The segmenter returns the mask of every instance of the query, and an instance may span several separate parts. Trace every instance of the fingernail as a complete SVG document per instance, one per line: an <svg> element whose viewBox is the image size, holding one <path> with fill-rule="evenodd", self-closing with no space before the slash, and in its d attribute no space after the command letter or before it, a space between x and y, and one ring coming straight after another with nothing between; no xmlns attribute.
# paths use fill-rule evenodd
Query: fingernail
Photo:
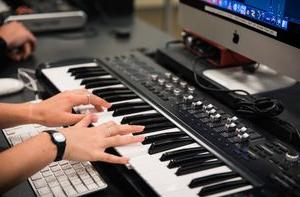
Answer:
<svg viewBox="0 0 300 197"><path fill-rule="evenodd" d="M109 108L113 105L110 103L109 103L107 104L107 108Z"/></svg>
<svg viewBox="0 0 300 197"><path fill-rule="evenodd" d="M145 140L145 137L141 136L140 136L136 138L139 140L137 141L141 142Z"/></svg>
<svg viewBox="0 0 300 197"><path fill-rule="evenodd" d="M97 122L98 120L98 116L97 115L93 115L92 118L92 122Z"/></svg>

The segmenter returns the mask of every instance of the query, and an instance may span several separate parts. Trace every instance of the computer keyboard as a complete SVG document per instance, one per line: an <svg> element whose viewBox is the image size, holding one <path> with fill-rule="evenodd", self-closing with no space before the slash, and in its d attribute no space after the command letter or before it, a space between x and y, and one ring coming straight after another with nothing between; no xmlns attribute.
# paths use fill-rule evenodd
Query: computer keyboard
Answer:
<svg viewBox="0 0 300 197"><path fill-rule="evenodd" d="M29 178L29 181L36 195L44 197L57 196L61 197L64 196L80 196L88 194L96 191L101 190L107 187L107 185L98 172L94 168L90 162L67 161L63 160L64 161L54 162L50 164ZM8 141L9 141L10 145L14 146L27 140L45 130L51 129L40 125L32 124L30 125L24 125L12 128L4 129L3 132Z"/></svg>

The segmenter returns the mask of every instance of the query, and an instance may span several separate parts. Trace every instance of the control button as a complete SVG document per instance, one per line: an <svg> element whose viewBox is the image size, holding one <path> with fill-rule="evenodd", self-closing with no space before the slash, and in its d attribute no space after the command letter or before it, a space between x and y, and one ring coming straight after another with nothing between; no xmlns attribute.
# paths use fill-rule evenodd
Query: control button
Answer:
<svg viewBox="0 0 300 197"><path fill-rule="evenodd" d="M212 110L206 110L206 113L209 114L215 114L217 111L214 109L210 109Z"/></svg>
<svg viewBox="0 0 300 197"><path fill-rule="evenodd" d="M215 122L220 121L222 116L219 114L212 115L214 114L210 115L211 120Z"/></svg>
<svg viewBox="0 0 300 197"><path fill-rule="evenodd" d="M299 159L299 154L295 152L291 151L290 151L286 153L285 156L286 160L290 162L297 162Z"/></svg>
<svg viewBox="0 0 300 197"><path fill-rule="evenodd" d="M179 77L175 76L172 77L172 82L176 84L179 82Z"/></svg>
<svg viewBox="0 0 300 197"><path fill-rule="evenodd" d="M194 94L195 90L195 87L191 86L188 87L188 92L192 94Z"/></svg>
<svg viewBox="0 0 300 197"><path fill-rule="evenodd" d="M163 86L165 84L166 80L162 78L158 79L158 81L159 85Z"/></svg>
<svg viewBox="0 0 300 197"><path fill-rule="evenodd" d="M169 83L166 83L165 87L167 91L171 91L173 87L173 84Z"/></svg>
<svg viewBox="0 0 300 197"><path fill-rule="evenodd" d="M175 96L179 96L181 93L182 92L181 89L177 88L176 87L173 91L173 92Z"/></svg>
<svg viewBox="0 0 300 197"><path fill-rule="evenodd" d="M245 127L241 127L243 128L238 128L236 129L236 133L241 134L245 133L247 130L247 128Z"/></svg>
<svg viewBox="0 0 300 197"><path fill-rule="evenodd" d="M237 125L234 123L229 123L231 124L226 124L225 127L227 128L227 132L234 132L236 129Z"/></svg>
<svg viewBox="0 0 300 197"><path fill-rule="evenodd" d="M183 98L184 102L186 103L193 102L191 101L195 98L191 95L184 95Z"/></svg>
<svg viewBox="0 0 300 197"><path fill-rule="evenodd" d="M214 108L215 107L211 104L207 104L209 105L204 105L203 108L205 110L210 110Z"/></svg>
<svg viewBox="0 0 300 197"><path fill-rule="evenodd" d="M237 137L238 142L242 143L250 141L249 140L250 136L248 133L244 133L242 134L238 134Z"/></svg>
<svg viewBox="0 0 300 197"><path fill-rule="evenodd" d="M181 81L180 83L180 87L184 89L187 87L188 83L185 81Z"/></svg>
<svg viewBox="0 0 300 197"><path fill-rule="evenodd" d="M194 38L192 36L188 36L186 40L186 43L187 47L191 48L193 46Z"/></svg>
<svg viewBox="0 0 300 197"><path fill-rule="evenodd" d="M158 75L156 74L151 74L150 78L151 78L152 81L157 81L158 77Z"/></svg>
<svg viewBox="0 0 300 197"><path fill-rule="evenodd" d="M239 119L235 116L227 118L227 121L228 123L235 122Z"/></svg>
<svg viewBox="0 0 300 197"><path fill-rule="evenodd" d="M171 73L167 72L166 71L165 76L167 79L171 79L172 75Z"/></svg>
<svg viewBox="0 0 300 197"><path fill-rule="evenodd" d="M203 102L201 101L196 101L198 102L193 102L192 104L192 108L195 109L199 109L203 107Z"/></svg>

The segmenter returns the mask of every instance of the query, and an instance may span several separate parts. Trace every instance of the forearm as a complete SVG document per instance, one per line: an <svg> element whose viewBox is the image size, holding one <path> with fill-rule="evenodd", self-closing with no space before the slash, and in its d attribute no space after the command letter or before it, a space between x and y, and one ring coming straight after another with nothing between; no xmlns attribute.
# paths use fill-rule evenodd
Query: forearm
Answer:
<svg viewBox="0 0 300 197"><path fill-rule="evenodd" d="M40 114L37 112L35 104L27 103L23 103L25 104L0 104L0 128L5 128L12 127L18 125L24 124L39 123Z"/></svg>
<svg viewBox="0 0 300 197"><path fill-rule="evenodd" d="M14 185L26 179L38 171L46 166L54 160L57 152L56 147L51 141L49 134L43 133L0 154L0 193L5 190Z"/></svg>

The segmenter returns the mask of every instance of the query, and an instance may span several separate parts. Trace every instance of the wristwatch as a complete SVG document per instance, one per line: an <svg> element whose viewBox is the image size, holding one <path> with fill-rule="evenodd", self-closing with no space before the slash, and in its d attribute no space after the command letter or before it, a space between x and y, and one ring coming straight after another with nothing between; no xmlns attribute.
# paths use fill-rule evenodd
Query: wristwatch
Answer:
<svg viewBox="0 0 300 197"><path fill-rule="evenodd" d="M45 130L47 131L43 131L47 133L51 136L51 141L56 145L57 149L57 154L55 160L56 161L61 161L63 158L65 150L66 144L66 140L65 136L61 133L57 131L53 130Z"/></svg>

